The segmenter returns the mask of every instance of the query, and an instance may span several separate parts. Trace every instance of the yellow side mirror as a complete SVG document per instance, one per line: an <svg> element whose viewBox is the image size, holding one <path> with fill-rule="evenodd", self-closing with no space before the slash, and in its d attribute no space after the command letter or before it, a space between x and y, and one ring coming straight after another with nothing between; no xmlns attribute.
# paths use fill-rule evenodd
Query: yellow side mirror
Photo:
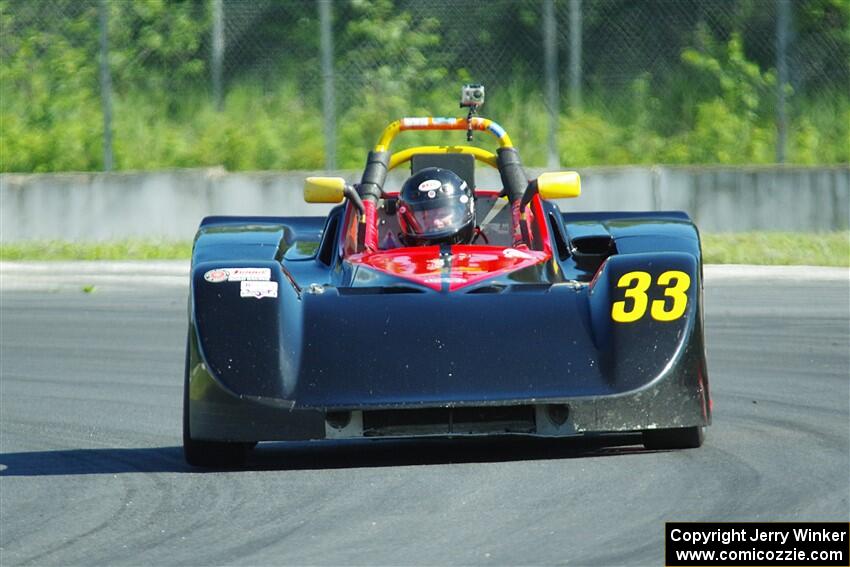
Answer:
<svg viewBox="0 0 850 567"><path fill-rule="evenodd" d="M309 203L340 203L343 199L346 182L342 177L308 177L305 181L303 193L305 201Z"/></svg>
<svg viewBox="0 0 850 567"><path fill-rule="evenodd" d="M581 186L580 177L577 172L569 171L565 172L549 172L541 174L537 179L537 183L539 195L544 199L553 199L572 198L580 196L581 192Z"/></svg>

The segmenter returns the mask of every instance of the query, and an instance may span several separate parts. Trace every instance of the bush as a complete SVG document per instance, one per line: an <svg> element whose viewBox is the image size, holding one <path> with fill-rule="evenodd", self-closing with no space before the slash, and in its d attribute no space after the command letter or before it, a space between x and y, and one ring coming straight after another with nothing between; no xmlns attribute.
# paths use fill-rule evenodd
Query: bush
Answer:
<svg viewBox="0 0 850 567"><path fill-rule="evenodd" d="M231 170L322 168L325 161L321 108L314 89L303 86L307 76L316 84L317 58L283 58L278 68L231 77L222 111L214 110L207 85L206 40L209 29L208 1L110 2L110 61L114 77L114 158L116 170L223 165ZM721 40L702 23L681 31L693 46L680 51L681 64L662 76L642 75L617 91L597 83L585 88L583 108L561 112L557 121L559 158L567 166L667 163L672 164L721 164L772 163L775 158L776 79L761 55L760 66L746 53L744 37L735 33ZM35 172L102 169L103 128L98 73L97 2L78 0L0 1L0 171ZM427 5L416 18L396 0L353 0L337 3L338 67L361 69L362 85L337 92L337 164L343 168L358 168L388 122L402 115L457 115L456 85L470 79L465 51L440 51L440 43L461 41L439 21L428 13L445 9ZM816 96L787 92L789 113L787 162L804 164L850 163L850 92L821 85ZM527 60L530 55L504 54L501 87L489 92L485 112L506 127L528 166L546 165L549 121L539 81L528 78L539 71ZM256 30L288 45L308 43L308 53L317 53L312 3L272 3L266 8L281 16ZM836 48L850 49L849 5L838 0L812 0L797 9L800 26L828 35ZM494 28L475 39L489 48L507 44L512 32L537 33L541 25L534 4L520 3L515 21L500 23L485 8L480 15ZM461 143L463 134L407 133L399 143ZM626 8L605 15L604 21L629 17ZM477 134L476 142L492 148L485 134ZM814 45L800 37L800 49L813 50Z"/></svg>

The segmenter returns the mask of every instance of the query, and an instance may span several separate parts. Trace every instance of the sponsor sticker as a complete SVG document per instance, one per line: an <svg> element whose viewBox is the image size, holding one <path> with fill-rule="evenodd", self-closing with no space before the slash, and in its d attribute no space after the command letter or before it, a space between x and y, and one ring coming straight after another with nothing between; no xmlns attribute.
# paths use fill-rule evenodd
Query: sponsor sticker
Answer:
<svg viewBox="0 0 850 567"><path fill-rule="evenodd" d="M439 180L435 179L424 180L418 187L418 190L422 192L429 192L434 191L440 188L442 184Z"/></svg>
<svg viewBox="0 0 850 567"><path fill-rule="evenodd" d="M204 275L204 279L208 282L213 283L217 283L222 282L227 280L228 274L227 270L220 269L216 269L207 271Z"/></svg>
<svg viewBox="0 0 850 567"><path fill-rule="evenodd" d="M434 117L433 116L432 123L436 125L445 124L455 124L457 120L456 118L440 117Z"/></svg>
<svg viewBox="0 0 850 567"><path fill-rule="evenodd" d="M278 283L275 281L267 281L245 280L240 283L240 296L244 298L253 298L260 299L265 297L276 298L278 297Z"/></svg>
<svg viewBox="0 0 850 567"><path fill-rule="evenodd" d="M246 281L269 281L271 278L271 272L270 268L248 268L222 268L207 271L204 275L204 279L208 282L212 283Z"/></svg>
<svg viewBox="0 0 850 567"><path fill-rule="evenodd" d="M518 250L514 248L505 248L503 252L504 257L508 258L521 259L528 259L532 258L532 256L522 251Z"/></svg>

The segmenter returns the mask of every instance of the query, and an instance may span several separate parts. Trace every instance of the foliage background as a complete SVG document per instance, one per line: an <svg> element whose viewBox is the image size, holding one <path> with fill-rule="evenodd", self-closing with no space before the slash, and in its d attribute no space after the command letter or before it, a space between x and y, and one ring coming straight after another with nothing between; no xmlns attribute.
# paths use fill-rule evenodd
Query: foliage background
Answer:
<svg viewBox="0 0 850 567"><path fill-rule="evenodd" d="M766 0L643 0L583 0L582 5L582 106L570 106L566 86L570 44L567 0L556 0L559 68L563 70L558 124L559 156L562 164L573 166L652 163L683 164L772 163L776 144L776 3ZM153 169L223 164L229 169L318 169L324 165L318 13L315 0L224 0L225 44L223 108L215 109L210 86L211 0L107 1L114 114L114 148L116 169ZM545 165L548 116L543 105L542 2L534 0L338 0L333 2L334 74L336 81L338 166L356 168L386 122L403 114L455 115L458 86L465 81L484 82L489 89L485 115L494 117L510 131L528 166ZM30 172L102 169L103 126L98 71L98 3L92 0L0 0L0 171ZM800 0L791 3L790 83L786 88L789 113L788 162L800 164L850 163L850 3L845 0ZM433 135L423 134L408 141L433 141Z"/></svg>

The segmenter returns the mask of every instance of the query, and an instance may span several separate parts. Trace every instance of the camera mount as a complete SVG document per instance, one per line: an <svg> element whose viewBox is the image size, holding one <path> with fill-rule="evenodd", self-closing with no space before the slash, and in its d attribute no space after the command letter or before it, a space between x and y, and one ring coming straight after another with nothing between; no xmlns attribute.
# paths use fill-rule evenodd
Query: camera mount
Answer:
<svg viewBox="0 0 850 567"><path fill-rule="evenodd" d="M460 108L468 108L467 123L467 141L471 142L473 139L471 120L474 115L478 113L480 107L483 106L485 99L485 90L483 85L479 84L467 84L462 86L461 93Z"/></svg>

